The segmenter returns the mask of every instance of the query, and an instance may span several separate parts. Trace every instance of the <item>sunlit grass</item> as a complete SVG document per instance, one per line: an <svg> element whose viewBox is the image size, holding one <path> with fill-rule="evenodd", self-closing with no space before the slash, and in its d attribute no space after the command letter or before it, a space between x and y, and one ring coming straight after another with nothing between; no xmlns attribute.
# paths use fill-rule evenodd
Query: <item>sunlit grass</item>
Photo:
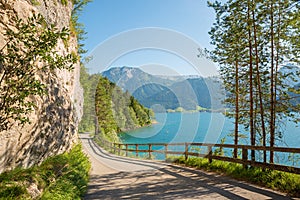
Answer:
<svg viewBox="0 0 300 200"><path fill-rule="evenodd" d="M37 197L40 199L80 199L81 197L86 191L88 180L88 173L90 168L90 164L88 159L81 149L81 145L77 145L68 153L63 154L48 159L39 166L35 166L28 169L24 169L18 168L8 172L2 173L0 176L0 199L33 199L32 194L29 194L27 189L33 184L37 186L38 190L43 192Z"/></svg>
<svg viewBox="0 0 300 200"><path fill-rule="evenodd" d="M245 168L240 164L233 163L222 161L213 160L212 163L209 163L208 159L203 158L191 157L186 160L183 155L179 157L169 157L166 161L173 162L179 164L183 164L187 166L194 167L200 169L204 169L204 170L217 172L240 180L243 180L266 187L283 192L287 193L288 195L296 197L300 197L300 175L268 169L264 170L260 168L256 167Z"/></svg>

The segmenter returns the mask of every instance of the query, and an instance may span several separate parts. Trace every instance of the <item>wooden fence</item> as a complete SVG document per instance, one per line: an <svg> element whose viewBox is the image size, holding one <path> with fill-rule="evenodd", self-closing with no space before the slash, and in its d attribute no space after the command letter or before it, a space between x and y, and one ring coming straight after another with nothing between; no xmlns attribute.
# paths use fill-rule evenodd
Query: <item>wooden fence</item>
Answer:
<svg viewBox="0 0 300 200"><path fill-rule="evenodd" d="M249 151L255 150L253 151L280 152L285 153L300 154L300 148L274 147L253 146L247 145L218 144L200 143L168 143L170 144L162 143L140 144L132 144L112 143L102 139L103 138L97 138L105 148L116 154L128 156L129 153L134 154L137 158L142 153L146 154L149 159L153 158L153 153L157 153L164 154L165 158L169 155L184 155L186 161L190 156L207 158L211 163L214 158L216 160L227 161L241 164L245 167L251 166L260 167L265 169L267 168L287 172L295 173L300 175L300 166L289 166L271 163L267 163L255 161L249 159ZM238 158L231 157L228 155L218 155L213 152L213 148L226 149L230 149L240 151L242 155ZM174 146L178 149L183 149L181 150L174 150ZM156 149L152 148L156 146Z"/></svg>

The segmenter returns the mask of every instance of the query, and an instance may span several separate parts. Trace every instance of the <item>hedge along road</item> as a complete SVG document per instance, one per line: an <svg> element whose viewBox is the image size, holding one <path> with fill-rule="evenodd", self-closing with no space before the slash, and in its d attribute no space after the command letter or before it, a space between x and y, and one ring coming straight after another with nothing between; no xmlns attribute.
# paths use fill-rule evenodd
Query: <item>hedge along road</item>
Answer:
<svg viewBox="0 0 300 200"><path fill-rule="evenodd" d="M92 169L90 173L90 180L87 193L83 199L93 199L243 199L253 199L257 200L262 199L292 199L283 194L264 188L216 174L179 166L157 161L141 160L117 156L107 152L95 144L92 139L88 134L80 134L80 138L82 142L84 150L89 157L92 164Z"/></svg>

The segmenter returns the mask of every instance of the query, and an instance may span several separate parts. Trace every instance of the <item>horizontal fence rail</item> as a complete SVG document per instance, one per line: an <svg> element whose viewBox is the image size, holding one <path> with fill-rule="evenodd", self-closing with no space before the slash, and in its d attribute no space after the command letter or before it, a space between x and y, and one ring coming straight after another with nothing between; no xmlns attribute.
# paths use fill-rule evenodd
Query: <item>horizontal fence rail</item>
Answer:
<svg viewBox="0 0 300 200"><path fill-rule="evenodd" d="M211 163L213 159L214 160L218 160L225 161L242 164L246 168L249 166L260 167L264 169L270 169L293 173L300 174L300 166L298 167L271 163L261 162L251 160L249 151L277 152L297 154L300 154L300 148L276 147L253 146L247 145L220 144L200 143L162 143L140 144L132 144L112 143L101 138L97 136L97 140L107 149L116 154L121 155L129 156L130 153L136 157L139 157L140 153L146 154L149 159L153 159L153 153L158 153L163 154L166 159L168 155L184 155L186 161L190 156L194 157L198 157L207 158ZM222 149L230 149L238 151L241 153L241 156L237 158L227 155L218 155L215 153L213 153L213 148L217 148ZM177 147L175 150L171 147ZM157 149L152 148L156 147Z"/></svg>

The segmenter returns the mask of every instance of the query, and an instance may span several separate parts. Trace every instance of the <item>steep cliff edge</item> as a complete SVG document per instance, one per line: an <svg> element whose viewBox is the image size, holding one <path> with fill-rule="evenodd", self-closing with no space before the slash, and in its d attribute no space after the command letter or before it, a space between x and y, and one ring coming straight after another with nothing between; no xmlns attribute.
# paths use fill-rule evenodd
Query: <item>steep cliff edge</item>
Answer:
<svg viewBox="0 0 300 200"><path fill-rule="evenodd" d="M31 123L24 126L13 126L10 130L6 131L0 132L0 172L14 168L18 166L27 167L40 163L48 157L54 155L62 153L70 149L73 144L77 142L77 129L82 113L82 89L79 84L80 66L78 62L72 71L64 70L57 70L51 74L42 74L43 83L47 86L47 94L41 97L35 97L36 108L29 116ZM70 26L70 21L73 4L71 0L66 3L62 4L60 0L0 0L0 50L6 43L6 39L4 34L5 30L14 28L15 22L15 15L22 19L26 19L34 14L41 13L48 23L53 24L59 28ZM61 42L57 47L57 52L62 55L68 53L77 51L77 41L76 37L71 35L67 47Z"/></svg>

